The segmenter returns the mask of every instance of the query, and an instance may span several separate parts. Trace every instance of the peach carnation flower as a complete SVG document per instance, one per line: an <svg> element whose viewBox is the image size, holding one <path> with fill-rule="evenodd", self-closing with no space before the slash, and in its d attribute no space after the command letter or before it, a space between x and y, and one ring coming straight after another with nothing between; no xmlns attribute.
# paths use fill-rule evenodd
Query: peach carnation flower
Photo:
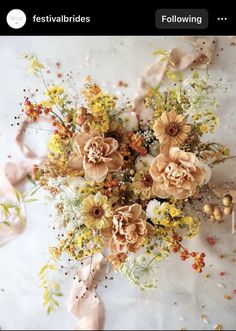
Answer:
<svg viewBox="0 0 236 331"><path fill-rule="evenodd" d="M113 216L112 224L109 228L102 230L102 234L110 240L111 247L113 251L120 252L135 252L140 249L142 245L147 234L147 228L146 215L141 206L142 205L136 204L120 207L115 210Z"/></svg>
<svg viewBox="0 0 236 331"><path fill-rule="evenodd" d="M84 170L85 174L85 179L88 180L99 182L103 181L109 171L117 171L122 167L123 161L122 157L118 151L117 153L118 143L115 139L109 137L105 138L95 133L93 134L85 132L80 132L82 133L75 134L73 140L73 144L74 150L77 156L73 158L69 162L69 166L73 168Z"/></svg>
<svg viewBox="0 0 236 331"><path fill-rule="evenodd" d="M199 161L194 153L186 152L181 150L177 147L172 147L169 151L160 154L154 159L150 168L150 173L154 181L155 189L156 187L157 196L161 198L166 198L172 196L177 199L184 199L191 196L195 193L197 187L202 185L204 183L206 174L206 167L209 168L207 165L203 164Z"/></svg>

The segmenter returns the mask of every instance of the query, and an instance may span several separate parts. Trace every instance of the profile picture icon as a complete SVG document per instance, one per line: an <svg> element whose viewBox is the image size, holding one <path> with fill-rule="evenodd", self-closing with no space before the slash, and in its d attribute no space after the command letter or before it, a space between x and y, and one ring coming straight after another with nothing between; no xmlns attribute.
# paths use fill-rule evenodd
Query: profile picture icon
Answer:
<svg viewBox="0 0 236 331"><path fill-rule="evenodd" d="M7 15L6 19L7 23L11 28L15 29L19 29L23 27L25 25L26 21L26 16L24 12L22 10L18 9L12 9Z"/></svg>

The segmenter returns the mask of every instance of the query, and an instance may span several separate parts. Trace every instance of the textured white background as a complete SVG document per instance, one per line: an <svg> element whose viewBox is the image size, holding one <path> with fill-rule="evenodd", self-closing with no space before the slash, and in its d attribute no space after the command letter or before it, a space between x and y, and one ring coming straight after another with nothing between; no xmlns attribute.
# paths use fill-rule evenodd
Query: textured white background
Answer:
<svg viewBox="0 0 236 331"><path fill-rule="evenodd" d="M159 264L159 288L151 293L144 294L131 287L128 282L117 274L112 281L108 281L99 290L104 303L105 317L105 329L188 329L211 330L216 323L221 323L225 329L235 329L236 325L235 311L236 307L236 295L232 292L236 287L235 273L236 267L232 262L236 255L233 251L236 247L236 241L231 232L231 223L228 221L222 224L216 225L203 223L199 237L190 241L191 248L206 252L206 267L202 275L194 273L189 262L183 262L174 256L169 260ZM183 39L172 37L0 37L0 162L3 163L8 160L9 154L15 162L23 158L15 146L14 139L17 127L11 127L18 110L24 87L42 88L40 81L25 73L24 63L18 56L23 52L35 52L38 57L53 67L56 61L62 62L64 73L73 70L76 74L78 86L85 75L90 74L107 90L117 92L115 85L121 79L129 84L128 88L123 90L130 98L134 95L139 74L153 59L150 53L157 48L170 48L178 46L187 50L191 48ZM48 317L41 305L41 291L38 287L37 275L39 268L47 259L47 247L53 240L54 234L49 229L51 208L39 201L28 208L27 218L28 224L26 231L16 240L0 248L0 329L73 329L76 321L66 311L67 294L70 288L72 277L60 275L65 295L62 299L61 307ZM236 102L236 46L230 46L228 37L218 38L218 55L214 59L210 71L213 80L221 77L228 87L227 93L221 93L219 115L221 123L215 134L215 138L231 147L232 154L236 154L235 134L236 124L235 106ZM235 161L229 161L225 164L215 168L214 177L219 181L223 181L223 175L227 179L235 180ZM26 136L30 144L36 146L41 154L44 152L44 138L31 132ZM206 240L207 236L215 237L218 241L214 247L210 247ZM201 319L202 313L207 316L209 324L204 323ZM233 295L231 302L223 298L225 294ZM218 275L222 270L226 273L224 277ZM218 287L217 283L225 284L225 288ZM209 273L209 278L204 278L205 273ZM225 258L221 259L219 254L224 254Z"/></svg>

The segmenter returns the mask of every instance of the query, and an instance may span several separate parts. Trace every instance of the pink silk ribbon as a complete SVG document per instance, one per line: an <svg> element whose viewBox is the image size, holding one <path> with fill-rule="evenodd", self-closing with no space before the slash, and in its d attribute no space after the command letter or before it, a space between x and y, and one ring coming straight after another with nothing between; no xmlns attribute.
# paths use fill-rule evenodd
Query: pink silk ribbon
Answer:
<svg viewBox="0 0 236 331"><path fill-rule="evenodd" d="M102 254L97 254L92 257L87 259L82 268L78 270L72 289L68 305L68 311L72 314L78 319L78 323L75 330L97 330L101 329L102 308L100 299L96 293L96 284L104 271L103 272L102 263L103 258Z"/></svg>
<svg viewBox="0 0 236 331"><path fill-rule="evenodd" d="M6 202L17 203L16 197L14 193L16 186L22 182L27 176L27 175L31 173L33 164L37 164L43 161L34 154L30 149L24 142L24 132L31 122L25 119L21 124L16 136L16 142L23 154L27 159L27 160L18 164L9 162L0 168L0 202ZM1 224L0 231L0 246L5 244L19 236L24 230L26 226L24 206L21 204L21 210L23 219L18 217L15 213L10 216L9 222L11 226L5 224Z"/></svg>

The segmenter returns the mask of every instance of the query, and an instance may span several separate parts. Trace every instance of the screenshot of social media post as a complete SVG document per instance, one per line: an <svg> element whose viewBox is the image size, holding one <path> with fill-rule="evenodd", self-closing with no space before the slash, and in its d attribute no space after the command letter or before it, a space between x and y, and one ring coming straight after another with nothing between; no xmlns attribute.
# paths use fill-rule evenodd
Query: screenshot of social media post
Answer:
<svg viewBox="0 0 236 331"><path fill-rule="evenodd" d="M114 16L87 6L79 9L42 9L6 8L0 14L0 220L0 330L234 330L236 325L236 268L235 210L236 196L236 148L235 141L236 119L236 34L232 11L204 8L137 8L137 13L123 12L118 8ZM142 12L143 26L134 23Z"/></svg>

